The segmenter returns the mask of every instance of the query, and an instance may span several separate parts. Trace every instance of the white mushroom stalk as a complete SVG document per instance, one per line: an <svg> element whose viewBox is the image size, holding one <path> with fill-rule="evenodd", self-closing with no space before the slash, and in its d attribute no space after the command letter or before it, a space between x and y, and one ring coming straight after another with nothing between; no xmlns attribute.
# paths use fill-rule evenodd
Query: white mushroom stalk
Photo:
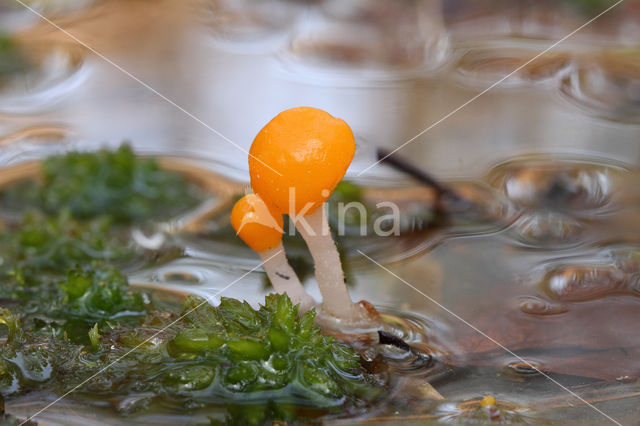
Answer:
<svg viewBox="0 0 640 426"><path fill-rule="evenodd" d="M354 306L346 285L344 275L337 248L330 232L323 205L312 213L301 218L295 222L296 228L304 239L314 260L315 274L318 285L323 298L323 309L328 313L338 318L347 320L351 322L362 320L362 314L358 306Z"/></svg>
<svg viewBox="0 0 640 426"><path fill-rule="evenodd" d="M263 263L265 271L268 276L275 291L280 294L286 293L294 304L300 304L300 312L304 312L315 306L315 301L305 290L295 272L290 265L287 260L283 245L281 243L273 248L262 251L258 253Z"/></svg>
<svg viewBox="0 0 640 426"><path fill-rule="evenodd" d="M281 215L271 211L260 197L254 194L249 194L242 198L234 205L231 215L231 223L237 234L245 243L258 253L263 262L263 266L276 292L281 294L286 293L294 304L300 304L300 312L304 312L315 305L315 301L306 293L297 276L287 261L285 252L281 242L283 221Z"/></svg>

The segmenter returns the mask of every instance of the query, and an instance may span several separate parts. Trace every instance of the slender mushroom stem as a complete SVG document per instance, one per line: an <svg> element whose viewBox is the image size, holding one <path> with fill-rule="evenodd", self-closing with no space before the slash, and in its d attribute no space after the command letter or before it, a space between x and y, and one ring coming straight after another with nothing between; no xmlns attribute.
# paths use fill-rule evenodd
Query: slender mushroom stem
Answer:
<svg viewBox="0 0 640 426"><path fill-rule="evenodd" d="M315 306L315 301L305 290L299 280L295 272L289 264L283 246L281 242L279 245L273 248L262 251L258 253L263 262L264 268L276 292L280 294L286 293L294 304L300 304L300 312L304 312Z"/></svg>
<svg viewBox="0 0 640 426"><path fill-rule="evenodd" d="M313 212L296 221L295 225L305 241L314 260L316 280L323 298L323 308L330 314L342 319L353 320L359 318L359 310L352 301L345 283L344 274L335 243L330 232L323 204Z"/></svg>
<svg viewBox="0 0 640 426"><path fill-rule="evenodd" d="M255 251L259 254L264 263L264 268L276 292L281 294L286 293L294 304L300 304L300 312L304 312L314 306L315 302L305 291L295 273L288 263L284 249L281 242L283 230L282 215L272 211L257 194L249 194L237 201L232 210L230 221L238 236Z"/></svg>

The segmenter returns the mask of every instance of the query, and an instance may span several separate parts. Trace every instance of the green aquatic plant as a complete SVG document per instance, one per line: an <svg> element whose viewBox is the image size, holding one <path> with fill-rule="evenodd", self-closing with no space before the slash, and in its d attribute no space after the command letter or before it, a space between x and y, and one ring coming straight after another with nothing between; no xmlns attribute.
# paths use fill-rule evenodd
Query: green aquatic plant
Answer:
<svg viewBox="0 0 640 426"><path fill-rule="evenodd" d="M49 385L55 386L55 379L58 374L68 375L79 368L83 371L88 367L100 365L94 360L83 360L89 351L98 352L101 327L113 326L124 327L135 327L152 306L146 294L129 286L125 277L115 268L94 264L86 266L83 270L73 269L69 271L67 279L61 282L43 281L30 293L23 293L22 303L10 309L0 307L0 323L6 327L6 342L0 346L0 393L4 396L39 388Z"/></svg>
<svg viewBox="0 0 640 426"><path fill-rule="evenodd" d="M107 358L116 357L128 347L140 347L131 355L137 360L134 365L127 361L128 368L122 382L112 384L120 389L128 389L121 397L130 399L148 395L143 405L148 406L161 401L163 406L184 407L191 409L201 407L224 407L221 413L242 423L256 424L275 419L289 420L305 418L305 413L325 414L365 405L380 394L381 390L360 364L360 356L350 347L321 334L314 322L315 313L310 311L298 317L298 306L293 306L287 295L272 294L266 297L264 305L255 310L248 303L224 297L218 307L213 307L200 298L191 296L186 299L182 320L174 327L175 333L165 333L152 338L153 344L140 329L127 331L117 330L103 338L102 350L107 352ZM125 342L125 346L114 351L110 349L113 341ZM93 383L88 383L87 388L94 392Z"/></svg>
<svg viewBox="0 0 640 426"><path fill-rule="evenodd" d="M114 233L110 219L104 217L82 222L73 219L69 210L63 210L54 216L49 217L37 211L29 211L25 213L20 224L0 233L0 282L15 281L24 286L35 284L47 277L65 275L68 269L97 260L109 262L123 262L131 258L134 253L133 248Z"/></svg>
<svg viewBox="0 0 640 426"><path fill-rule="evenodd" d="M87 335L92 325L97 324L101 327L107 324L136 325L151 307L151 302L147 294L129 286L128 280L118 269L99 263L90 263L80 268L70 268L65 279L56 278L40 279L36 285L22 286L17 282L7 282L1 288L0 296L3 302L12 306L15 317L22 316L22 321L25 327L35 330L45 330L49 334L67 337L75 342L88 342L92 337Z"/></svg>
<svg viewBox="0 0 640 426"><path fill-rule="evenodd" d="M561 0L561 3L579 13L587 16L592 17L604 11L615 4L617 0Z"/></svg>
<svg viewBox="0 0 640 426"><path fill-rule="evenodd" d="M0 322L7 325L13 336L0 346L0 392L5 396L30 390L49 390L61 394L101 371L77 389L76 397L88 402L110 400L121 414L141 414L161 407L177 413L205 409L213 421L247 424L260 424L273 420L297 420L362 408L380 395L383 390L360 364L360 356L350 347L322 334L314 321L314 312L310 311L301 316L286 295L266 296L264 305L257 309L239 300L223 298L218 307L213 307L200 298L188 296L183 311L152 311L136 326L89 326L85 331L89 340L77 344L65 335L51 334L48 329L22 326L18 318L8 310L0 311ZM76 282L73 286L81 289L88 286Z"/></svg>
<svg viewBox="0 0 640 426"><path fill-rule="evenodd" d="M27 67L26 61L14 40L8 35L0 33L0 79L24 71Z"/></svg>
<svg viewBox="0 0 640 426"><path fill-rule="evenodd" d="M83 268L73 269L68 272L67 279L58 284L64 293L62 305L64 311L60 315L69 318L76 318L91 323L95 321L117 320L123 318L140 316L145 314L147 309L145 298L142 292L132 290L129 286L127 278L117 269L110 267L98 267L91 265Z"/></svg>
<svg viewBox="0 0 640 426"><path fill-rule="evenodd" d="M20 223L11 227L0 234L0 300L15 306L16 313L30 313L25 319L29 326L40 328L48 327L52 333L67 334L73 341L85 341L88 327L97 322L103 324L107 321L132 323L147 312L147 301L142 293L132 291L125 276L112 265L129 263L136 253L129 243L115 233L110 220L102 218L85 221L78 221L72 218L69 211L65 210L51 218L37 211L27 211Z"/></svg>
<svg viewBox="0 0 640 426"><path fill-rule="evenodd" d="M195 206L200 196L198 188L179 175L161 168L155 159L137 157L128 145L123 145L114 151L104 149L94 152L71 152L46 158L42 163L42 181L26 181L8 188L2 195L3 204L13 208L32 206L54 214L68 208L75 218L88 219L105 216L117 223L130 223L170 216Z"/></svg>
<svg viewBox="0 0 640 426"><path fill-rule="evenodd" d="M342 377L330 372L332 365L343 371L358 370L360 357L349 347L338 343L331 337L323 336L314 322L315 313L311 310L298 318L298 306L293 306L287 295L267 295L264 305L255 311L248 303L224 297L217 309L202 303L202 299L192 296L185 303L187 327L180 331L169 345L169 351L177 358L194 354L206 357L211 350L215 352L222 365L233 365L233 368L222 371L221 383L230 389L255 391L282 388L301 377L307 379L307 387L316 391L310 395L326 398L341 396Z"/></svg>

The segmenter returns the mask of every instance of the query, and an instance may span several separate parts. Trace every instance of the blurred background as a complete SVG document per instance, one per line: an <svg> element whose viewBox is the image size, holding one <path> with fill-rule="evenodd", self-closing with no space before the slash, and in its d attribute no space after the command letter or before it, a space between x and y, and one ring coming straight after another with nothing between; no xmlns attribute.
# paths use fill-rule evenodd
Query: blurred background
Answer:
<svg viewBox="0 0 640 426"><path fill-rule="evenodd" d="M394 148L421 134L400 152L442 178L468 178L483 173L499 159L535 152L578 152L633 164L640 162L638 135L640 120L640 1L625 0L442 122L438 121L616 3L609 0L526 1L522 0L305 0L20 0L0 0L0 134L11 140L26 130L41 136L49 131L81 142L83 146L117 144L126 138L142 151L178 150L216 159L223 171L243 181L247 178L246 154L225 139L247 150L258 130L282 109L311 104L346 120L356 133L358 148L350 176L366 169L363 178L387 178L391 172L380 167L367 168L374 162L374 147Z"/></svg>

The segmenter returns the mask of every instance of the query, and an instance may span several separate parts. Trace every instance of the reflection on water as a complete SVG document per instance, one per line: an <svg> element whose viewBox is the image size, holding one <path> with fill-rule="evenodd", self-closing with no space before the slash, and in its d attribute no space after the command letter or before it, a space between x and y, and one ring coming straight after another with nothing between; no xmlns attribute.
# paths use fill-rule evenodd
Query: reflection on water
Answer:
<svg viewBox="0 0 640 426"><path fill-rule="evenodd" d="M28 10L18 2L14 0L0 0L0 33L20 31L37 24L39 18L32 12ZM96 1L94 0L22 0L20 1L38 13L49 18L54 18L71 14L82 10Z"/></svg>
<svg viewBox="0 0 640 426"><path fill-rule="evenodd" d="M559 92L567 99L590 114L618 121L639 123L640 119L640 79L639 52L631 50L618 52L618 54L605 53L592 58L583 58L572 72L563 78Z"/></svg>
<svg viewBox="0 0 640 426"><path fill-rule="evenodd" d="M402 233L396 237L359 236L352 227L339 242L350 270L353 299L366 299L405 324L403 337L415 352L384 346L369 354L372 365L380 352L393 361L398 380L395 396L364 415L371 424L442 422L550 424L568 420L597 424L604 418L543 376L550 376L623 422L635 418L640 360L640 341L634 326L640 321L637 170L640 160L638 117L638 53L621 47L637 10L630 6L582 34L571 46L542 57L402 149L403 155L438 176L446 177L459 195L472 202L472 208L448 214L436 211L433 193L380 165L357 179L369 204L391 199L400 205ZM235 237L227 222L232 200L247 185L246 152L254 135L264 123L282 109L302 104L323 108L351 123L357 136L358 150L350 177L372 164L375 146L397 147L536 55L549 43L523 38L532 35L546 39L564 35L584 22L585 14L567 2L544 2L546 8L512 7L503 1L491 12L472 2L435 2L353 1L133 1L115 0L87 13L90 19L64 21L67 29L194 116L188 115L94 55L70 45L65 37L31 21L26 32L13 34L34 64L30 71L1 81L0 111L13 114L0 122L0 162L4 168L71 147L93 147L131 139L138 152L188 156L188 165L179 170L203 182L213 196L197 210L156 228L183 251L131 272L132 283L209 296L258 264L258 258ZM88 414L68 400L46 414L48 423L68 424L71 408L82 424L124 421L106 410ZM267 289L258 271L223 293L257 303ZM28 415L52 396L30 395L6 405L10 411ZM180 423L188 420L180 414L126 418L127 423ZM362 250L434 300L429 300L358 254ZM288 255L302 257L306 251L300 240L287 240ZM514 352L510 354L468 326L471 324ZM18 11L4 7L0 24ZM488 393L496 397L494 405L481 403ZM312 277L305 285L319 299ZM194 413L189 419L206 420L206 413ZM599 34L608 44L589 44ZM437 301L469 325L432 303Z"/></svg>
<svg viewBox="0 0 640 426"><path fill-rule="evenodd" d="M563 211L572 211L580 215L591 215L612 209L611 200L612 194L616 193L625 169L613 165L568 158L534 156L502 164L492 170L489 175L489 180L497 187L504 192L505 196L515 202L528 208L546 208Z"/></svg>
<svg viewBox="0 0 640 426"><path fill-rule="evenodd" d="M18 59L21 63L20 68L9 72L0 73L0 113L7 114L35 114L50 108L77 89L87 77L87 71L84 67L84 52L77 45L56 43L56 44L41 44L16 46Z"/></svg>
<svg viewBox="0 0 640 426"><path fill-rule="evenodd" d="M551 84L567 70L571 62L570 57L567 53L551 53L543 56L538 60L528 64L539 52L533 49L503 49L499 50L493 49L474 49L462 56L458 65L457 71L460 75L461 82L474 85L483 89L519 69L519 71L508 78L502 83L502 87L512 87L530 84Z"/></svg>

